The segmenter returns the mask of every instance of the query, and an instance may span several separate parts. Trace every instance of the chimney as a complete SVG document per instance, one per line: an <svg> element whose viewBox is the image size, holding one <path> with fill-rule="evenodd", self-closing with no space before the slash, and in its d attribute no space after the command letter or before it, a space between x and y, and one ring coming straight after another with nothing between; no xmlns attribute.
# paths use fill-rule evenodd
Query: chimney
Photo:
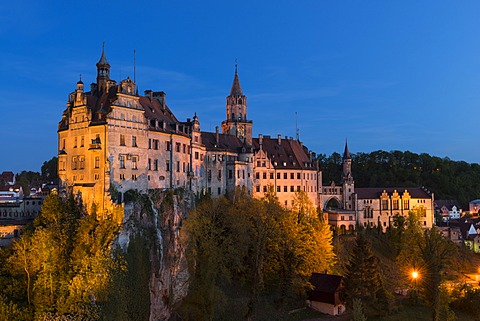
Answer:
<svg viewBox="0 0 480 321"><path fill-rule="evenodd" d="M282 138L280 134L278 134L278 143L280 146Z"/></svg>
<svg viewBox="0 0 480 321"><path fill-rule="evenodd" d="M153 96L151 95L153 94L152 90L145 90L144 93L145 97L148 97L151 101Z"/></svg>
<svg viewBox="0 0 480 321"><path fill-rule="evenodd" d="M215 132L216 136L216 144L218 147L219 143L219 128L220 127L216 126L216 134Z"/></svg>

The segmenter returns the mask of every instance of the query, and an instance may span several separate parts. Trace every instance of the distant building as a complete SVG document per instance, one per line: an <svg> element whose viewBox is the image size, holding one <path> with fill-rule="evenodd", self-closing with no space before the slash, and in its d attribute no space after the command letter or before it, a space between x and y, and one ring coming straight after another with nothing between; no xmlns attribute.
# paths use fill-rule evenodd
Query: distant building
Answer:
<svg viewBox="0 0 480 321"><path fill-rule="evenodd" d="M14 185L15 183L15 176L13 172L9 171L5 171L0 174L0 186L3 182L3 184L8 185Z"/></svg>
<svg viewBox="0 0 480 321"><path fill-rule="evenodd" d="M469 202L469 211L470 215L475 216L479 216L480 212L480 199L475 199L477 200L471 200L473 201Z"/></svg>
<svg viewBox="0 0 480 321"><path fill-rule="evenodd" d="M343 158L343 171L341 183L337 185L333 182L329 185L322 186L319 197L321 205L326 213L328 213L328 222L334 227L339 229L341 233L352 232L357 226L368 227L381 227L384 232L393 222L394 215L408 216L409 211L414 210L418 212L421 225L426 228L431 228L434 223L434 195L425 189L416 187L396 187L362 188L355 187L351 165L352 159L346 142Z"/></svg>
<svg viewBox="0 0 480 321"><path fill-rule="evenodd" d="M460 218L462 214L462 210L457 200L435 200L435 212L440 216L441 216L443 221L447 221L453 219L458 219Z"/></svg>
<svg viewBox="0 0 480 321"><path fill-rule="evenodd" d="M313 161L314 155L297 140L281 137L274 139L261 135L255 140L252 135L253 121L248 118L247 99L242 90L236 67L230 94L226 98L226 118L221 124L222 132L201 132L199 118L196 114L190 119L179 121L167 105L165 93L147 90L140 96L136 84L128 77L118 83L110 78L110 66L103 51L97 65L97 78L87 91L82 81L78 81L74 92L69 95L67 106L58 127L59 193L69 191L80 194L89 211L94 203L99 212L108 212L114 207L112 201L122 204L124 193L132 188L141 191L152 189L186 188L196 193L209 193L215 196L233 192L237 187L245 189L255 197L262 197L271 185L283 205L291 208L295 191L304 190L314 205L318 205L318 193L321 182L318 168Z"/></svg>
<svg viewBox="0 0 480 321"><path fill-rule="evenodd" d="M307 291L308 303L311 308L323 313L331 315L339 315L345 312L345 291L342 277L337 275L324 274L320 273L313 273L310 279L310 282L314 289Z"/></svg>

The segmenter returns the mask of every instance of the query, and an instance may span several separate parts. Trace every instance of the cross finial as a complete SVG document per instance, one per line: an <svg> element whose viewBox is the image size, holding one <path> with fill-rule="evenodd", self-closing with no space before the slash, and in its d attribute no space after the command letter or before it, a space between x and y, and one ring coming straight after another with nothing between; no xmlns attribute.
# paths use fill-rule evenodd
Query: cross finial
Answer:
<svg viewBox="0 0 480 321"><path fill-rule="evenodd" d="M80 81L82 81L82 74L79 75Z"/></svg>
<svg viewBox="0 0 480 321"><path fill-rule="evenodd" d="M238 69L237 57L236 59L235 57L235 73L237 73Z"/></svg>

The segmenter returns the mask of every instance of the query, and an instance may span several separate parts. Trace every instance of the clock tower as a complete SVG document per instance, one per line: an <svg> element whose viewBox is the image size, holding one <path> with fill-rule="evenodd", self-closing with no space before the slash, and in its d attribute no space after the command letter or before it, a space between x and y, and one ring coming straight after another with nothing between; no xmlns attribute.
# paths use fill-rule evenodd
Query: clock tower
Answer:
<svg viewBox="0 0 480 321"><path fill-rule="evenodd" d="M222 122L222 133L236 136L241 140L249 145L252 145L252 121L247 119L247 97L243 94L238 75L238 69L236 64L235 69L235 73L230 95L226 97L226 120Z"/></svg>

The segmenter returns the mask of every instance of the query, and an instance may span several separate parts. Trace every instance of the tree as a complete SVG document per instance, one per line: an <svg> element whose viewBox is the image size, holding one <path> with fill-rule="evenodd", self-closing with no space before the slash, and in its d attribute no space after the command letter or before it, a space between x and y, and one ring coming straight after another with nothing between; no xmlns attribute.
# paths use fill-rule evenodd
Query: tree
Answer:
<svg viewBox="0 0 480 321"><path fill-rule="evenodd" d="M443 279L443 273L453 253L455 253L457 249L452 243L444 239L440 232L436 228L432 228L424 232L424 244L420 247L421 257L423 261L423 271L422 284L423 292L426 302L432 309L432 320L436 321L440 320L440 314L442 310L441 293L441 287Z"/></svg>
<svg viewBox="0 0 480 321"><path fill-rule="evenodd" d="M381 272L378 260L372 251L370 243L363 233L358 233L356 239L352 254L349 263L346 268L345 282L346 288L347 299L350 304L353 304L353 299L360 299L364 305L375 309L380 312L388 312L390 301L384 287L382 271Z"/></svg>
<svg viewBox="0 0 480 321"><path fill-rule="evenodd" d="M41 176L44 182L52 182L57 183L58 179L58 170L57 172L58 165L58 157L54 156L49 161L45 161L41 167Z"/></svg>

